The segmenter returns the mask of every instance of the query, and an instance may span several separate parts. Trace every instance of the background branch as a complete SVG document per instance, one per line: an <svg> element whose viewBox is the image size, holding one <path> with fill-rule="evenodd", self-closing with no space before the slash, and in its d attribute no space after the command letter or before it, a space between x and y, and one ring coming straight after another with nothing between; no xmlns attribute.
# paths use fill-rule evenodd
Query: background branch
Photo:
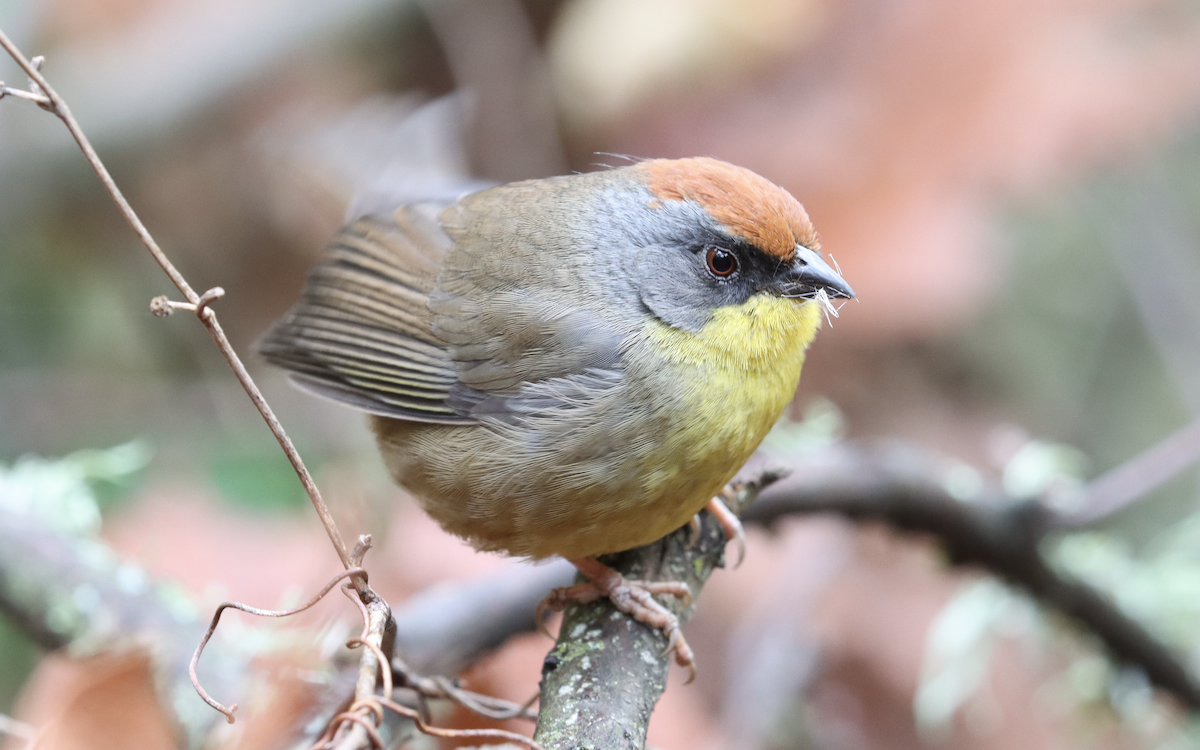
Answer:
<svg viewBox="0 0 1200 750"><path fill-rule="evenodd" d="M0 513L0 611L45 649L64 648L79 656L129 648L144 648L151 653L162 705L170 709L192 748L200 746L223 716L205 707L192 689L188 669L191 653L204 630L189 595L175 586L151 580L139 567L119 559L108 546L97 540L63 533L41 519L7 511ZM209 649L198 672L209 689L222 695L239 696L244 692L250 663L245 656L235 657L220 640Z"/></svg>
<svg viewBox="0 0 1200 750"><path fill-rule="evenodd" d="M1037 548L1046 535L1048 513L1034 503L1014 501L991 487L969 504L954 498L939 481L944 463L936 455L906 445L845 443L791 460L792 475L771 487L743 514L743 520L771 524L789 516L826 513L934 536L955 564L979 566L1031 592L1040 601L1069 615L1104 642L1115 657L1145 671L1151 681L1196 710L1200 692L1180 659L1095 589L1059 573L1046 563ZM187 660L202 628L182 591L150 580L97 541L66 535L39 521L14 513L0 514L0 607L43 645L92 653L130 643L151 645L164 701L177 715L193 746L202 744L220 715L200 710L186 675ZM664 636L615 613L606 601L568 610L557 645L546 659L538 739L548 748L568 747L586 737L605 747L641 747L648 719L663 689L668 668ZM407 663L396 675L427 674L456 674L516 633L531 631L536 603L552 587L566 582L572 569L564 563L533 567L519 566L476 581L435 587L412 598L395 616L397 652ZM686 529L654 544L609 559L625 576L686 581L697 594L726 546L720 529L704 514L700 537L690 548ZM222 651L218 641L202 660L203 680L215 691L243 701L254 653ZM319 690L295 726L319 726L342 710L354 693L362 663L347 663ZM406 721L392 717L385 734L396 742L413 731ZM679 612L686 621L691 608Z"/></svg>
<svg viewBox="0 0 1200 750"><path fill-rule="evenodd" d="M562 559L547 564L535 566L514 566L499 573L466 582L441 584L414 595L394 612L397 629L396 649L398 654L409 667L423 674L455 675L467 668L482 654L498 648L513 634L535 631L534 611L550 589L569 584L577 571ZM447 637L448 632L454 634L453 640Z"/></svg>
<svg viewBox="0 0 1200 750"><path fill-rule="evenodd" d="M945 460L929 452L896 443L862 444L847 442L805 456L792 465L793 475L767 489L743 516L743 521L770 524L788 516L830 512L860 522L879 522L901 531L934 535L953 565L976 565L1029 592L1045 605L1066 614L1100 639L1116 659L1142 670L1153 684L1167 691L1194 711L1200 710L1200 685L1173 651L1119 609L1105 594L1050 567L1039 548L1054 525L1052 512L1036 501L1010 498L994 487L988 487L969 503L955 498L939 480Z"/></svg>
<svg viewBox="0 0 1200 750"><path fill-rule="evenodd" d="M1055 527L1063 530L1089 526L1109 517L1139 500L1200 460L1200 420L1195 420L1131 459L1127 460L1091 482L1077 511L1058 515L1054 520Z"/></svg>

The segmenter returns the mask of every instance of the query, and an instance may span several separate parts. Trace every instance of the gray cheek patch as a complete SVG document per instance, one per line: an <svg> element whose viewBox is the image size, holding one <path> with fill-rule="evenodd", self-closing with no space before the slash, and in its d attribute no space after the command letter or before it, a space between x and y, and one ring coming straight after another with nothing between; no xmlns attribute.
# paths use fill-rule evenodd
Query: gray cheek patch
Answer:
<svg viewBox="0 0 1200 750"><path fill-rule="evenodd" d="M643 249L638 259L637 270L640 300L654 315L671 326L693 333L698 333L711 318L715 300L703 271L690 252L670 247L649 247Z"/></svg>
<svg viewBox="0 0 1200 750"><path fill-rule="evenodd" d="M711 320L714 309L741 304L762 288L760 274L748 260L745 253L737 253L741 267L737 275L727 281L717 280L706 270L704 252L711 245L705 244L696 248L675 246L657 246L643 248L636 262L639 299L653 314L671 326L696 334Z"/></svg>
<svg viewBox="0 0 1200 750"><path fill-rule="evenodd" d="M623 210L621 229L625 234L627 246L626 265L632 269L632 277L638 300L654 315L669 325L693 333L699 332L711 319L715 308L744 303L757 290L756 280L759 275L744 247L736 252L742 267L736 276L727 280L717 280L706 270L704 252L707 247L733 247L736 243L701 207L690 201L660 201L645 190L645 199L620 204Z"/></svg>

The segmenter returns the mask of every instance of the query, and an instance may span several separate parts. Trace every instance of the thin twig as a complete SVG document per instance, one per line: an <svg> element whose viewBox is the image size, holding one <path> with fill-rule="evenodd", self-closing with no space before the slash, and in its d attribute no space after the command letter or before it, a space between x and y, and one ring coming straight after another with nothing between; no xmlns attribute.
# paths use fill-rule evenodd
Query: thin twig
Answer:
<svg viewBox="0 0 1200 750"><path fill-rule="evenodd" d="M360 636L355 640L364 641L369 637L370 614L361 597L351 591L348 583L341 587L341 591L356 605L360 612L363 623L363 629Z"/></svg>
<svg viewBox="0 0 1200 750"><path fill-rule="evenodd" d="M513 702L463 689L457 686L454 680L444 676L427 677L414 672L399 657L393 656L392 663L392 671L399 677L402 684L416 692L419 697L427 699L447 699L484 717L500 720L518 718L536 721L538 715L529 708L538 700L539 694L535 694L523 704Z"/></svg>
<svg viewBox="0 0 1200 750"><path fill-rule="evenodd" d="M386 602L371 591L362 597L367 618L364 636L352 639L346 643L351 648L360 645L365 647L360 663L354 702L349 710L333 718L328 736L335 739L345 727L349 727L336 746L337 750L357 750L367 741L374 747L382 748L383 744L376 730L382 721L384 711L377 703L376 688L382 675L384 697L390 700L393 687L391 669L383 648L385 636L391 617L391 610Z"/></svg>
<svg viewBox="0 0 1200 750"><path fill-rule="evenodd" d="M37 64L28 60L0 28L0 44L28 75L36 88L24 96L58 117L66 126L126 221L158 264L188 301L163 305L157 297L151 308L158 314L180 308L193 311L206 328L242 386L276 438L298 476L344 567L348 569L353 567L346 545L311 475L295 447L231 345L209 303L224 293L219 287L198 295L178 269L174 266L138 217L102 162L63 98L49 84L39 71ZM355 578L355 586L361 593L365 591L365 581Z"/></svg>
<svg viewBox="0 0 1200 750"><path fill-rule="evenodd" d="M366 572L358 565L370 544L369 538L361 538L353 553L349 551L341 534L310 473L292 442L229 341L210 303L224 295L224 290L217 286L199 295L164 253L119 189L64 100L40 73L42 58L27 59L0 28L0 44L28 75L31 81L28 95L17 94L5 86L0 95L16 95L34 102L60 119L68 129L119 210L148 251L187 300L181 304L159 296L152 301L151 308L156 315L167 316L179 308L193 313L205 327L245 391L275 437L301 482L346 572L332 582L307 606L285 613L272 612L225 602L215 613L209 630L195 652L190 667L190 676L199 694L211 706L222 713L231 724L236 705L227 709L207 695L196 677L196 664L203 649L216 627L222 611L230 606L260 615L277 617L302 611L325 595L338 580L349 577L361 600L368 608L379 602L386 612L385 621L391 616L386 604L368 588ZM364 673L370 669L372 682L366 692L374 693L374 676L388 660L374 653L383 643L383 629L378 638L363 654L361 666ZM362 695L365 688L361 679L357 695ZM355 729L361 729L366 725L358 722Z"/></svg>
<svg viewBox="0 0 1200 750"><path fill-rule="evenodd" d="M452 680L441 675L431 678L440 692L440 696L429 693L427 697L445 697L466 708L485 717L500 720L519 718L533 721L537 721L537 713L530 710L540 696L535 692L528 700L521 704L463 689L454 684Z"/></svg>
<svg viewBox="0 0 1200 750"><path fill-rule="evenodd" d="M349 554L349 559L352 567L360 567L366 554L373 547L373 539L371 534L361 534Z"/></svg>
<svg viewBox="0 0 1200 750"><path fill-rule="evenodd" d="M1055 527L1061 529L1074 529L1093 524L1108 517L1129 506L1200 460L1200 419L1173 433L1142 453L1124 462L1096 479L1086 489L1078 511L1059 514L1053 521Z"/></svg>
<svg viewBox="0 0 1200 750"><path fill-rule="evenodd" d="M362 646L368 649L373 653L377 660L377 669L379 664L387 664L387 660L380 646L374 643L368 638L354 638L349 640L346 644L348 648L353 648L358 646ZM384 694L390 696L393 690L392 675L390 669L378 669L384 684Z"/></svg>
<svg viewBox="0 0 1200 750"><path fill-rule="evenodd" d="M189 301L194 304L199 301L199 296L169 260L132 209L82 131L66 103L48 83L33 63L25 57L0 28L0 44L27 74L49 101L43 107L61 119L69 130L87 159L129 223L163 270Z"/></svg>
<svg viewBox="0 0 1200 750"><path fill-rule="evenodd" d="M338 750L351 750L361 746L362 738L355 734L360 732L364 734L374 748L383 749L384 744L378 733L374 722L359 710L344 712L335 716L332 725L334 738L339 729L343 729L350 724L354 725L352 729L337 745ZM372 716L376 716L375 711L371 711ZM368 706L361 706L360 709L364 709Z"/></svg>
<svg viewBox="0 0 1200 750"><path fill-rule="evenodd" d="M33 102L44 108L50 105L50 100L45 96L28 90L16 89L7 86L0 80L0 99L9 96L20 98Z"/></svg>
<svg viewBox="0 0 1200 750"><path fill-rule="evenodd" d="M460 739L471 738L504 740L521 744L533 750L545 750L540 744L523 735L503 730L491 729L460 730L435 727L426 723L418 711L391 700L376 696L376 700L390 710L406 717L413 721L420 731L431 736Z"/></svg>
<svg viewBox="0 0 1200 750"><path fill-rule="evenodd" d="M237 703L227 707L211 698L201 685L197 676L197 665L205 647L217 628L223 611L229 607L258 616L276 618L288 617L307 610L323 599L339 581L352 576L361 576L365 582L367 574L363 568L352 568L340 573L326 584L318 594L301 606L287 610L269 610L257 608L237 602L223 602L217 607L208 629L196 649L189 666L189 672L193 685L202 699L212 707L226 716L228 723L234 723L234 713L238 707Z"/></svg>

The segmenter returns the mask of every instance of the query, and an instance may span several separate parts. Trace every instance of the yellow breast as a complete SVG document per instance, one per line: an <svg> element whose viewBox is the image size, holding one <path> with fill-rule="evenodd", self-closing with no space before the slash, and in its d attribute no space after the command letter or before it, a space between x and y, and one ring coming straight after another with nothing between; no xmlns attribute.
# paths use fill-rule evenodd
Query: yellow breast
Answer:
<svg viewBox="0 0 1200 750"><path fill-rule="evenodd" d="M768 430L793 396L807 349L820 325L819 307L815 304L760 293L741 305L719 308L709 323L697 334L671 327L655 319L648 323L648 333L660 353L688 379L685 383L686 398L697 416L687 427L702 442L702 431L729 421L738 422L752 430Z"/></svg>
<svg viewBox="0 0 1200 750"><path fill-rule="evenodd" d="M668 362L678 385L682 387L690 418L679 421L670 439L674 464L660 466L650 481L670 483L689 477L687 484L719 488L748 460L794 395L807 349L820 325L819 305L759 293L743 304L720 308L700 332L692 333L674 328L655 320L648 323L648 335L655 348Z"/></svg>

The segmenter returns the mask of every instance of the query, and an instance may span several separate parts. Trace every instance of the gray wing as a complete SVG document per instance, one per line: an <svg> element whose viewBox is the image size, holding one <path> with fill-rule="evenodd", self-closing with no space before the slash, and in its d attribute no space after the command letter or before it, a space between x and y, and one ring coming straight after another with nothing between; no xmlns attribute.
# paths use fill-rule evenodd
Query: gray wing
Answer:
<svg viewBox="0 0 1200 750"><path fill-rule="evenodd" d="M484 315L452 316L445 313L444 298L432 307L440 312L435 318L436 329L451 342L449 349L458 366L458 381L452 386L446 403L460 413L477 418L489 417L516 424L526 416L558 408L584 405L600 391L619 383L622 377L621 348L622 337L608 327L598 316L583 308L538 298L531 293L495 293L486 298Z"/></svg>
<svg viewBox="0 0 1200 750"><path fill-rule="evenodd" d="M436 218L434 204L400 207L392 217L375 215L359 218L338 232L309 276L300 301L264 335L257 348L270 361L292 372L292 380L304 389L367 412L405 420L449 424L470 424L489 418L515 423L527 415L586 402L597 392L621 381L621 335L596 313L572 301L536 292L515 279L463 260L473 253L455 246ZM437 279L450 258L451 291L440 287ZM490 242L473 242L473 252L492 252Z"/></svg>
<svg viewBox="0 0 1200 750"><path fill-rule="evenodd" d="M581 268L561 266L576 260L562 250L573 245L571 238L546 239L563 223L561 215L545 215L542 196L526 196L533 183L512 183L468 196L441 213L442 224L454 242L429 303L433 316L433 332L443 341L457 366L458 382L452 386L447 403L461 413L518 422L523 415L586 403L600 391L621 382L624 372L622 357L627 334L609 308L614 302L580 284Z"/></svg>
<svg viewBox="0 0 1200 750"><path fill-rule="evenodd" d="M393 216L365 215L343 228L332 240L307 280L301 299L259 340L258 351L270 361L292 372L292 379L304 389L374 414L409 420L439 423L470 423L474 421L445 403L458 375L444 344L431 333L431 314L426 303L451 242L434 219L435 206L402 206Z"/></svg>

